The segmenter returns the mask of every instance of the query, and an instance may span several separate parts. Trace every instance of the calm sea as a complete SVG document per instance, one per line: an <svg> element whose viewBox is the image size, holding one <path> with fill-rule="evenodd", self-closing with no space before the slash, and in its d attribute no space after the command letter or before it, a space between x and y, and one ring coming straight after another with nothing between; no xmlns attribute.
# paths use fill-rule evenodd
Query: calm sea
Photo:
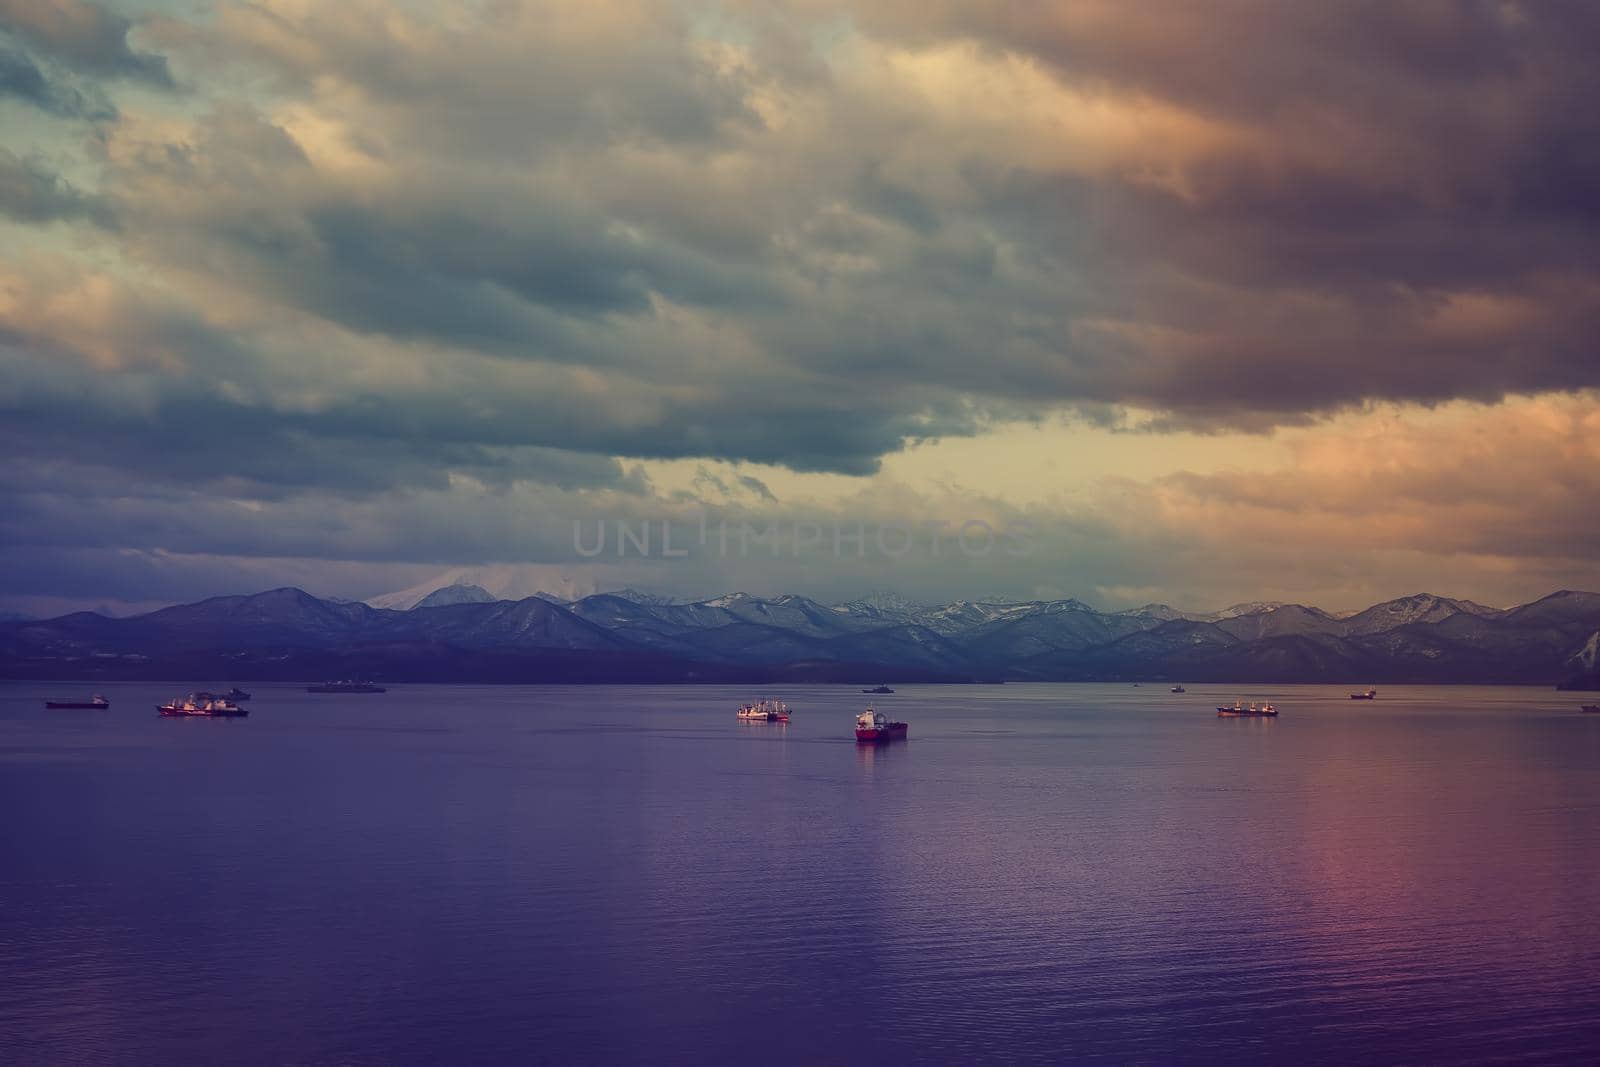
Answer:
<svg viewBox="0 0 1600 1067"><path fill-rule="evenodd" d="M385 695L319 695L258 684L247 721L160 720L152 706L181 687L108 684L109 712L43 710L45 696L85 696L83 685L0 684L0 1058L9 1063L761 1062L766 1064L991 1061L1591 1062L1600 1043L1600 717L1578 714L1579 695L1513 688L1385 687L1370 705L1328 687L1231 688L1106 685L905 686L877 706L911 722L910 741L876 750L852 742L852 717L870 698L846 687L734 688L397 686ZM789 725L742 725L732 713L744 697L781 695L797 709ZM1275 700L1279 720L1217 720L1213 705L1242 696Z"/></svg>

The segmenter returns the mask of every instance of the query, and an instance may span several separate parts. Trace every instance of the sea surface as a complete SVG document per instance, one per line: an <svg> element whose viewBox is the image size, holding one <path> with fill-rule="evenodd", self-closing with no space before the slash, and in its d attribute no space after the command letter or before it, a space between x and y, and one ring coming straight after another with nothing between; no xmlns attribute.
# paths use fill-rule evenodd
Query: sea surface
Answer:
<svg viewBox="0 0 1600 1067"><path fill-rule="evenodd" d="M395 686L383 695L320 695L259 683L248 720L164 720L153 706L187 686L105 684L110 711L44 711L43 698L87 696L84 684L0 683L0 1059L7 1063L725 1063L1172 1062L1414 1063L1593 1062L1600 1045L1600 717L1578 713L1583 695L1520 688L1384 686L1371 704L1346 700L1347 688L1087 685L910 686L876 699L849 688ZM910 724L910 740L877 749L853 743L852 718L868 701ZM789 725L736 722L738 702L780 695L797 709ZM1276 701L1279 720L1218 720L1212 708L1241 696Z"/></svg>

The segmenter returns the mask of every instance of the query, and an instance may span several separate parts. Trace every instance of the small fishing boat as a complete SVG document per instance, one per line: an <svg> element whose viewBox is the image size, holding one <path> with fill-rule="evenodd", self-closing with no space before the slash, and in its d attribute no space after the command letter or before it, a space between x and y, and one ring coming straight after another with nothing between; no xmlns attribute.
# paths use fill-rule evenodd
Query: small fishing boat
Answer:
<svg viewBox="0 0 1600 1067"><path fill-rule="evenodd" d="M896 691L886 685L880 685L874 688L861 690L865 694L892 694Z"/></svg>
<svg viewBox="0 0 1600 1067"><path fill-rule="evenodd" d="M227 699L198 692L181 699L175 699L157 707L158 713L164 717L246 717L250 712Z"/></svg>
<svg viewBox="0 0 1600 1067"><path fill-rule="evenodd" d="M109 708L110 704L107 698L99 694L95 694L87 701L45 701L45 708L50 709L68 709L105 710Z"/></svg>
<svg viewBox="0 0 1600 1067"><path fill-rule="evenodd" d="M908 723L890 720L870 707L857 717L855 728L855 736L858 743L880 743L906 739L908 734Z"/></svg>
<svg viewBox="0 0 1600 1067"><path fill-rule="evenodd" d="M1279 713L1272 703L1264 703L1258 706L1254 700L1247 705L1237 701L1231 706L1217 706L1217 717L1276 717Z"/></svg>
<svg viewBox="0 0 1600 1067"><path fill-rule="evenodd" d="M1179 684L1171 687L1170 692L1176 694L1182 694L1186 692L1185 686Z"/></svg>
<svg viewBox="0 0 1600 1067"><path fill-rule="evenodd" d="M1369 688L1361 693L1353 693L1349 694L1349 699L1354 700L1375 700L1378 691L1374 688Z"/></svg>

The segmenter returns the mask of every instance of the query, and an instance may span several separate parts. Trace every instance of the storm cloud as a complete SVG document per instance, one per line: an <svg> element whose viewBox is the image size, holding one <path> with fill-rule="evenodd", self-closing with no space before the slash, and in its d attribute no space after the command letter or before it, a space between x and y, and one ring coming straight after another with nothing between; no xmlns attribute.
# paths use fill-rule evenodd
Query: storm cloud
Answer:
<svg viewBox="0 0 1600 1067"><path fill-rule="evenodd" d="M0 213L24 223L82 219L107 224L111 221L109 212L97 198L84 195L38 161L21 158L0 146Z"/></svg>
<svg viewBox="0 0 1600 1067"><path fill-rule="evenodd" d="M370 1L223 3L193 19L151 6L0 0L0 106L36 114L41 133L0 150L0 221L16 238L0 256L0 412L9 536L43 548L65 540L73 506L106 519L96 541L214 555L455 562L518 557L512 540L435 534L416 503L504 528L503 506L571 516L662 504L639 462L710 461L769 509L789 502L741 465L867 478L917 444L1061 417L1155 434L1283 434L1388 404L1419 412L1466 401L1531 414L1590 404L1600 378L1600 122L1599 15L1582 3L1011 4L796 1L778 5L507 3L442 11ZM1154 533L1133 550L1128 515L1181 539L1179 514L1232 506L1278 510L1274 477L1245 465L1236 479L1184 471L1177 455L1169 474L1058 520L1107 551L1073 565L1108 589L1143 589L1137 569L1194 556ZM1434 503L1416 529L1450 529L1438 552L1512 556L1500 511ZM1536 481L1581 512L1600 490L1491 448L1474 465ZM249 537L240 501L278 514L284 547ZM1541 537L1540 559L1581 559L1581 526ZM992 579L1015 589L1058 580L1015 572ZM226 428L204 447L187 446L193 425ZM374 536L382 521L408 523L417 535ZM1369 487L1411 501L1417 485ZM193 521L162 524L177 499Z"/></svg>
<svg viewBox="0 0 1600 1067"><path fill-rule="evenodd" d="M136 51L129 43L130 20L88 0L0 0L0 28L36 51L78 72L109 78L127 78L163 87L173 85L164 56Z"/></svg>

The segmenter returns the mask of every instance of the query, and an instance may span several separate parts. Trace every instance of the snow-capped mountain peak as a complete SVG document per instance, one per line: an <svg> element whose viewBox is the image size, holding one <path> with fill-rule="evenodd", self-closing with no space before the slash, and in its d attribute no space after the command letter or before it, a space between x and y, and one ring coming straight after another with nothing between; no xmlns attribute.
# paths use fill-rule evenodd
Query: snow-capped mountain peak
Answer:
<svg viewBox="0 0 1600 1067"><path fill-rule="evenodd" d="M447 606L468 603L493 603L498 599L480 586L473 584L456 584L435 590L416 603L415 608L425 608Z"/></svg>
<svg viewBox="0 0 1600 1067"><path fill-rule="evenodd" d="M450 569L412 587L370 598L365 602L373 607L395 610L411 610L436 591L453 587L472 586L481 590L493 600L521 600L535 595L556 603L567 603L597 591L592 581L574 577L563 568L553 566L504 564Z"/></svg>

